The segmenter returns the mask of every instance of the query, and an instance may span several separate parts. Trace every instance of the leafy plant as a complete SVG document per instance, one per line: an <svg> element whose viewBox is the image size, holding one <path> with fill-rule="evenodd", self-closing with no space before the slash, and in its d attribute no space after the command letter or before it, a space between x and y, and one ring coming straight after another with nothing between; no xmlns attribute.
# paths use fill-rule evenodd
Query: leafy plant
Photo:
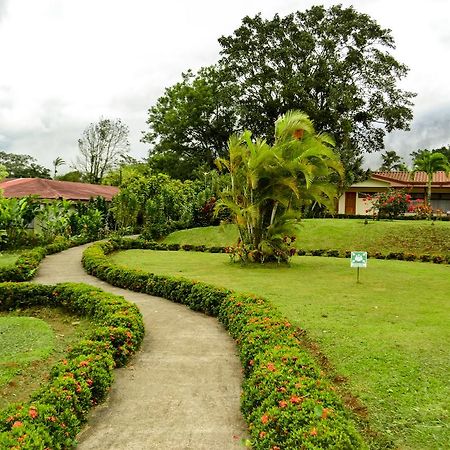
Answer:
<svg viewBox="0 0 450 450"><path fill-rule="evenodd" d="M287 261L290 255L290 249L285 245L289 236L296 236L301 208L314 202L331 207L337 190L328 178L332 173L342 174L342 169L338 158L332 151L333 140L325 134L316 134L312 123L304 113L297 111L291 111L280 117L275 124L275 142L272 147L263 139L253 139L250 131L231 136L229 142L229 159L218 159L217 163L220 169L225 168L230 174L231 180L230 187L222 192L217 210L224 208L228 209L239 230L238 255L244 261L248 259L261 262L272 260Z"/></svg>

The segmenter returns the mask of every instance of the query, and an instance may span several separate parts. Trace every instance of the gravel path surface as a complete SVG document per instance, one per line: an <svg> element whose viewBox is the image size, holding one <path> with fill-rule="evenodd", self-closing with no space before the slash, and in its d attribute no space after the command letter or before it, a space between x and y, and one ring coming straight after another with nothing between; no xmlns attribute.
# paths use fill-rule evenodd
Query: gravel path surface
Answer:
<svg viewBox="0 0 450 450"><path fill-rule="evenodd" d="M82 253L86 246L80 246L46 257L42 262L34 282L48 284L63 282L81 282L90 284L112 293L124 296L128 300L137 304L144 317L146 335L141 349L126 367L115 370L115 380L109 397L105 402L94 409L84 430L78 436L79 444L77 448L82 450L101 449L133 450L150 449L200 449L221 450L243 448L242 439L246 437L246 426L239 409L241 370L234 342L216 319L194 312L183 306L160 298L116 288L85 273L80 262Z"/></svg>

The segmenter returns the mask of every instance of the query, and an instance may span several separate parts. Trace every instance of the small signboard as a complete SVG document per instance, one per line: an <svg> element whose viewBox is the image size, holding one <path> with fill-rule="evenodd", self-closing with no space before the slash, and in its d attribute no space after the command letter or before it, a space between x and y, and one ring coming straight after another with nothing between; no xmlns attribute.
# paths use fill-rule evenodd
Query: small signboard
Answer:
<svg viewBox="0 0 450 450"><path fill-rule="evenodd" d="M351 267L354 268L366 268L367 266L367 252L357 251L352 251L351 254Z"/></svg>

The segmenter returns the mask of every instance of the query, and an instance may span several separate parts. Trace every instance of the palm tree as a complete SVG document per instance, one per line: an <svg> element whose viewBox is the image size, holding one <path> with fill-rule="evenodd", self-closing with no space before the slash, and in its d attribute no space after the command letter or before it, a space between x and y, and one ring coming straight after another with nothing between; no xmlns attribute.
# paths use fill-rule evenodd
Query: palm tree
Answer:
<svg viewBox="0 0 450 450"><path fill-rule="evenodd" d="M52 162L54 169L54 178L56 178L57 170L58 167L64 165L65 165L65 161L60 157L59 156Z"/></svg>
<svg viewBox="0 0 450 450"><path fill-rule="evenodd" d="M218 208L226 207L231 213L238 228L240 240L250 252L257 252L261 259L277 253L283 245L284 236L295 236L302 206L316 202L332 208L337 189L328 181L328 177L333 171L342 174L342 166L332 149L333 141L327 134L316 134L313 126L307 115L299 111L290 111L278 119L275 125L275 141L272 147L263 139L253 139L250 131L231 136L228 143L229 159L219 159L217 163L220 169L224 167L229 171L231 179L231 187L222 193Z"/></svg>
<svg viewBox="0 0 450 450"><path fill-rule="evenodd" d="M433 153L425 149L413 162L412 178L414 178L415 173L421 171L426 172L427 176L427 204L431 209L431 186L434 173L440 171L444 171L448 175L450 172L450 165L445 155L441 153L437 152Z"/></svg>

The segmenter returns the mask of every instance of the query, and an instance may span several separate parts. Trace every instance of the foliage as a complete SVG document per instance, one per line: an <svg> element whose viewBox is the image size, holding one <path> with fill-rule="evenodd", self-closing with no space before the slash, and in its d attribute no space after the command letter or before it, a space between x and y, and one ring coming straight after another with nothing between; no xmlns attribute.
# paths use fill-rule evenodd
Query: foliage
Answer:
<svg viewBox="0 0 450 450"><path fill-rule="evenodd" d="M28 224L29 225L38 213L39 206L35 197L24 197L19 199L13 198L5 198L0 195L0 229L5 231L4 239L0 239L0 249L8 247L9 248L17 247L24 244L26 241Z"/></svg>
<svg viewBox="0 0 450 450"><path fill-rule="evenodd" d="M447 159L449 162L450 160L450 143L449 145L438 148L429 150L425 149L419 149L416 151L411 152L411 157L413 161L418 158L420 158L423 156L424 152L439 153L443 154Z"/></svg>
<svg viewBox="0 0 450 450"><path fill-rule="evenodd" d="M10 178L51 178L49 169L36 164L36 159L30 155L22 154L7 153L3 151L0 151L0 164L4 166Z"/></svg>
<svg viewBox="0 0 450 450"><path fill-rule="evenodd" d="M446 156L439 152L432 152L425 150L421 152L420 156L416 157L413 162L413 166L412 177L417 172L422 171L426 172L427 176L427 206L431 208L431 186L433 178L434 173L438 171L444 171L448 175L450 172L450 164Z"/></svg>
<svg viewBox="0 0 450 450"><path fill-rule="evenodd" d="M406 171L408 170L404 162L403 158L398 155L394 150L387 150L382 155L382 164L378 170L386 172L397 171Z"/></svg>
<svg viewBox="0 0 450 450"><path fill-rule="evenodd" d="M126 158L122 158L126 160L126 162L120 164L119 167L112 170L102 179L102 184L116 186L125 186L136 178L143 176L148 176L151 170L148 164L143 163L137 161L130 157Z"/></svg>
<svg viewBox="0 0 450 450"><path fill-rule="evenodd" d="M79 171L72 171L60 176L57 176L56 179L60 181L79 182L86 182L83 178L83 174Z"/></svg>
<svg viewBox="0 0 450 450"><path fill-rule="evenodd" d="M0 164L0 181L4 180L8 175L8 172L6 168L3 164Z"/></svg>
<svg viewBox="0 0 450 450"><path fill-rule="evenodd" d="M105 398L113 379L112 371L114 366L123 366L139 347L143 339L144 329L142 317L137 307L121 297L105 293L98 289L87 285L69 283L55 286L47 286L23 283L2 283L0 287L0 310L7 310L36 305L62 306L75 313L92 318L96 325L92 335L72 348L65 359L53 368L49 377L49 382L34 393L29 402L13 405L0 412L0 448L72 448L76 443L75 438L86 418L90 408Z"/></svg>
<svg viewBox="0 0 450 450"><path fill-rule="evenodd" d="M84 176L87 182L97 184L101 184L103 177L110 171L120 163L121 158L126 157L129 150L128 136L129 132L128 127L119 119L114 120L101 118L97 123L91 123L84 131L82 137L78 142L80 154L77 158L76 167Z"/></svg>
<svg viewBox="0 0 450 450"><path fill-rule="evenodd" d="M196 197L201 186L190 181L181 182L180 180L174 180L164 174L158 174L145 177L139 177L132 180L126 187L122 188L119 194L114 198L112 210L119 230L128 227L134 228L138 225L142 226L143 233L153 238L158 238L176 229L188 227L192 223Z"/></svg>
<svg viewBox="0 0 450 450"><path fill-rule="evenodd" d="M372 201L372 206L365 212L371 212L379 218L387 218L392 220L403 215L411 209L411 195L404 190L398 189L388 189L387 191L375 194L373 197L369 196L363 199L366 201Z"/></svg>
<svg viewBox="0 0 450 450"><path fill-rule="evenodd" d="M69 218L74 212L72 209L72 202L65 200L58 200L44 203L41 208L38 215L40 228L40 232L43 236L45 242L51 242L55 236L69 237L71 235L71 231Z"/></svg>
<svg viewBox="0 0 450 450"><path fill-rule="evenodd" d="M190 71L182 75L182 81L167 89L154 106L150 108L147 123L151 130L143 136L142 141L152 145L149 161L151 166L159 171L163 171L174 178L185 179L191 179L195 168L201 166L207 171L213 168L215 159L219 156L224 156L228 137L234 129L235 115L233 108L233 88L224 80L221 72L215 66L200 69L196 76Z"/></svg>
<svg viewBox="0 0 450 450"><path fill-rule="evenodd" d="M337 189L327 180L331 173L341 173L341 167L337 157L331 149L333 143L330 137L324 134L316 134L311 121L305 114L298 111L291 111L280 117L275 124L275 141L273 146L268 145L266 141L259 138L252 140L251 132L247 131L240 135L233 135L229 141L229 159L218 159L219 168L225 167L231 175L231 187L222 192L218 208L225 207L231 212L232 218L239 230L239 246L242 251L238 252L240 259L261 262L272 260L287 261L290 257L286 236L295 236L301 208L314 202L331 208Z"/></svg>
<svg viewBox="0 0 450 450"><path fill-rule="evenodd" d="M206 284L179 278L155 275L114 265L104 255L120 248L122 243L126 246L139 245L139 240L132 244L124 241L93 244L84 252L83 263L88 272L117 286L167 298L173 301L185 304L193 309L217 316L237 342L244 372L243 393L241 404L244 416L248 423L252 439L252 449L274 448L295 449L305 446L311 449L328 448L366 448L336 393L323 377L316 363L302 346L296 335L301 332L294 327L263 298L243 295Z"/></svg>

